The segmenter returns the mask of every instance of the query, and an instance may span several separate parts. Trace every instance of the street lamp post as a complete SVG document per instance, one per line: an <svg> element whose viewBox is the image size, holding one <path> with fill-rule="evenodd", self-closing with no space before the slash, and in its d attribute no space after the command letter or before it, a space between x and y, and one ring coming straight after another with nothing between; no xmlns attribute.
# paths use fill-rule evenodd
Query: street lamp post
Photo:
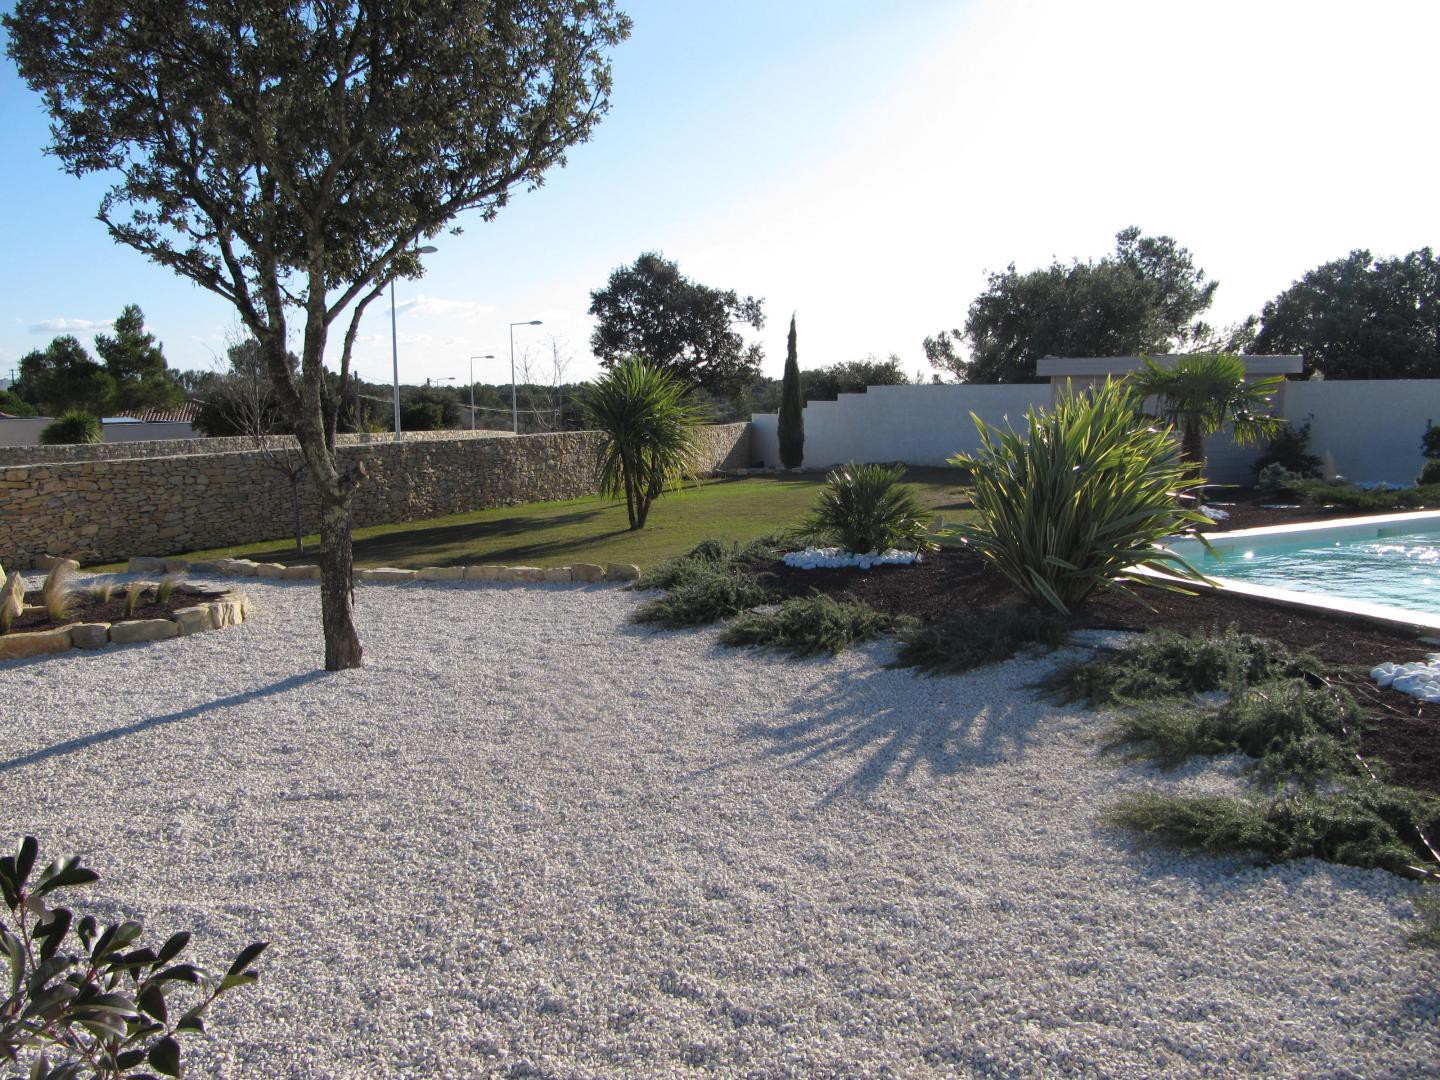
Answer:
<svg viewBox="0 0 1440 1080"><path fill-rule="evenodd" d="M518 325L542 325L542 320L534 320L513 322L509 324L510 346L510 362L512 377L512 413L513 433L518 436L518 410L516 388L513 329Z"/></svg>
<svg viewBox="0 0 1440 1080"><path fill-rule="evenodd" d="M403 441L403 434L401 426L400 389L398 370L398 340L396 314L394 276L389 282L390 292L392 323L393 404L395 441ZM434 253L439 249L429 245L415 249L415 255Z"/></svg>
<svg viewBox="0 0 1440 1080"><path fill-rule="evenodd" d="M494 359L494 354L483 354L469 357L470 369L470 418L471 422L470 427L473 433L476 429L476 419L474 390L475 384L473 368L473 361L476 359Z"/></svg>

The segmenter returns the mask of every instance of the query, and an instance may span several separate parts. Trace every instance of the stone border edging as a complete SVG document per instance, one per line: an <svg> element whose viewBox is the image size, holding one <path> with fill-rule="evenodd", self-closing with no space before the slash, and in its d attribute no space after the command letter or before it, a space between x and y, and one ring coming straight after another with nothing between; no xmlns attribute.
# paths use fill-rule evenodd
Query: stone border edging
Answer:
<svg viewBox="0 0 1440 1080"><path fill-rule="evenodd" d="M586 584L602 582L632 582L639 578L640 568L633 564L610 563L606 567L591 562L559 567L507 566L488 564L422 568L418 570L387 567L356 569L354 580L369 583L389 583L409 581L484 581L496 583L557 584ZM260 563L246 559L223 558L210 562L188 563L182 559L136 556L129 560L127 568L130 573L176 572L211 573L229 577L252 577L279 580L319 581L321 575L320 566L311 564L286 565L275 563Z"/></svg>
<svg viewBox="0 0 1440 1080"><path fill-rule="evenodd" d="M243 623L249 612L249 600L245 593L231 589L219 598L175 610L172 618L135 619L116 622L79 622L52 629L0 635L0 662L68 652L71 648L98 650L112 644L126 644L159 640L205 632Z"/></svg>

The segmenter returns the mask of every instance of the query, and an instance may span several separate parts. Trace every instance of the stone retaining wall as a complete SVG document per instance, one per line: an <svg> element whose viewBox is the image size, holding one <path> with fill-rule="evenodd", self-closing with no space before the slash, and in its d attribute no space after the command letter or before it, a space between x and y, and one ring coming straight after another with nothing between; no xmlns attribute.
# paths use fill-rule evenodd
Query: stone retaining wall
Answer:
<svg viewBox="0 0 1440 1080"><path fill-rule="evenodd" d="M257 449L256 442L252 437L218 437L208 438L139 440L125 442L47 446L0 446L0 466L137 458L166 457L242 452ZM404 442L422 442L489 437L510 437L512 432L488 430L405 431ZM337 435L337 446L387 444L395 442L392 432ZM277 446L297 446L292 436L275 436L272 442Z"/></svg>
<svg viewBox="0 0 1440 1080"><path fill-rule="evenodd" d="M253 451L70 462L0 468L0 561L24 567L48 554L71 556L90 563L271 540L291 535L291 494L289 481L268 464L263 453ZM498 506L594 494L594 462L599 433L576 432L544 435L456 437L341 447L341 459L362 458L370 476L357 491L354 506L356 526L420 519ZM700 466L705 472L742 467L750 463L749 424L707 426L702 432ZM301 482L303 528L317 531L316 499L307 478Z"/></svg>

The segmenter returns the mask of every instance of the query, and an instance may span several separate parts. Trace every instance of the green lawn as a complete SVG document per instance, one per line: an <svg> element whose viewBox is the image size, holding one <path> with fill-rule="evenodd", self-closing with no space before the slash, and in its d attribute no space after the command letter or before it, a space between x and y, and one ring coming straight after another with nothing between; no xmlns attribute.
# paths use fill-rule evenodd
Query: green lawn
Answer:
<svg viewBox="0 0 1440 1080"><path fill-rule="evenodd" d="M356 529L354 549L356 565L413 567L484 563L547 566L587 563L625 562L647 567L687 550L706 537L742 541L790 526L808 511L824 478L821 474L771 475L713 480L664 495L653 507L645 530L629 532L624 506L596 497L505 507L412 522ZM905 476L923 503L939 512L948 525L968 517L968 499L959 486L962 475L947 469L911 469ZM297 558L291 540L282 540L178 554L196 561L228 556L280 562L313 561L317 536L306 537L308 556Z"/></svg>

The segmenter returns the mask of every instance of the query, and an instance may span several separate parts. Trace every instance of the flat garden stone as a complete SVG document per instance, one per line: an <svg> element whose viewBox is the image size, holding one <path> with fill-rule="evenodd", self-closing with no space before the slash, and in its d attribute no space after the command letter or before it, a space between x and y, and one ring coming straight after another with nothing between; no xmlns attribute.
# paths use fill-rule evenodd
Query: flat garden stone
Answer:
<svg viewBox="0 0 1440 1080"><path fill-rule="evenodd" d="M606 579L612 581L630 581L637 580L640 575L640 569L638 565L630 564L610 563L606 569Z"/></svg>
<svg viewBox="0 0 1440 1080"><path fill-rule="evenodd" d="M127 565L127 572L132 573L164 573L166 559L161 558L141 556L132 556Z"/></svg>
<svg viewBox="0 0 1440 1080"><path fill-rule="evenodd" d="M109 644L109 636L110 624L105 622L95 623L78 623L69 627L72 643L77 648L90 650L102 648Z"/></svg>
<svg viewBox="0 0 1440 1080"><path fill-rule="evenodd" d="M283 580L320 580L321 572L319 565L307 564L285 566L279 577Z"/></svg>
<svg viewBox="0 0 1440 1080"><path fill-rule="evenodd" d="M209 608L212 625L217 628L241 624L244 620L245 614L245 605L243 600L232 598L214 601L204 606Z"/></svg>
<svg viewBox="0 0 1440 1080"><path fill-rule="evenodd" d="M498 564L487 564L475 566L465 566L464 571L464 580L498 581L501 570L506 569Z"/></svg>
<svg viewBox="0 0 1440 1080"><path fill-rule="evenodd" d="M187 560L180 558L165 558L163 561L163 568L166 573L182 573L186 572L190 569L190 565Z"/></svg>
<svg viewBox="0 0 1440 1080"><path fill-rule="evenodd" d="M173 619L179 626L179 632L181 636L185 636L210 630L216 628L211 610L209 605L198 605L189 607L177 609L173 612Z"/></svg>
<svg viewBox="0 0 1440 1080"><path fill-rule="evenodd" d="M573 580L577 582L594 582L603 581L605 574L605 568L599 564L585 563L577 563L572 566L571 571Z"/></svg>
<svg viewBox="0 0 1440 1080"><path fill-rule="evenodd" d="M462 580L466 568L462 566L438 567L433 566L419 569L417 576L420 580L431 581Z"/></svg>
<svg viewBox="0 0 1440 1080"><path fill-rule="evenodd" d="M153 641L176 637L180 634L179 624L168 619L140 619L113 624L110 629L110 637L113 642L121 644Z"/></svg>
<svg viewBox="0 0 1440 1080"><path fill-rule="evenodd" d="M67 567L71 572L79 570L79 563L75 559L57 556L45 555L36 561L37 569L49 571L59 566Z"/></svg>
<svg viewBox="0 0 1440 1080"><path fill-rule="evenodd" d="M196 574L214 574L220 572L218 566L215 562L195 562L189 564L188 568L189 572Z"/></svg>
<svg viewBox="0 0 1440 1080"><path fill-rule="evenodd" d="M279 579L283 577L285 572L288 568L282 564L274 563L259 563L256 567L256 576L261 578L274 579Z"/></svg>
<svg viewBox="0 0 1440 1080"><path fill-rule="evenodd" d="M557 584L562 583L567 584L573 581L571 566L546 568L544 571L543 578L545 583Z"/></svg>
<svg viewBox="0 0 1440 1080"><path fill-rule="evenodd" d="M43 631L14 633L0 635L0 660L12 660L65 652L73 647L69 627Z"/></svg>
<svg viewBox="0 0 1440 1080"><path fill-rule="evenodd" d="M394 581L408 581L415 580L416 574L415 570L388 567L362 569L358 572L361 581L385 582Z"/></svg>

